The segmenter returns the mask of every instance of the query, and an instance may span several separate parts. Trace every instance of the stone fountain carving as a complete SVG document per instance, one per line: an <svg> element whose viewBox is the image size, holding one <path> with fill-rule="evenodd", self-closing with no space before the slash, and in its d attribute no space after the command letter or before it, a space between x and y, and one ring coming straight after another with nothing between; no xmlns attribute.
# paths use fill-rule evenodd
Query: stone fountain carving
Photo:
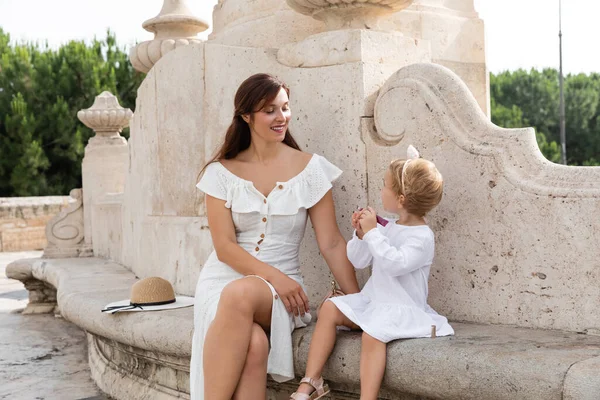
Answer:
<svg viewBox="0 0 600 400"><path fill-rule="evenodd" d="M362 29L377 29L379 18L402 10L410 6L413 0L348 0L344 1L334 0L287 0L288 5L298 12L312 17L325 22L329 30L333 30L349 28Z"/></svg>
<svg viewBox="0 0 600 400"><path fill-rule="evenodd" d="M143 42L132 48L129 55L131 63L136 70L147 73L162 56L176 48L201 41L196 35L208 29L209 24L204 20L193 15L187 5L185 0L164 0L163 6L159 14L155 17L144 22L142 26L146 30L155 34L155 36L153 40Z"/></svg>

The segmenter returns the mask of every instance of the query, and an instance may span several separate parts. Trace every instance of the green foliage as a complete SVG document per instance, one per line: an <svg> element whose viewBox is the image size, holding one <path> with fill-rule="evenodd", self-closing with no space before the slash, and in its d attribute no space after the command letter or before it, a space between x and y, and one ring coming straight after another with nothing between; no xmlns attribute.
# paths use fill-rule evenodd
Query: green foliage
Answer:
<svg viewBox="0 0 600 400"><path fill-rule="evenodd" d="M507 128L518 128L532 126L523 116L523 112L519 106L513 104L510 108L501 104L497 104L495 99L492 97L491 104L491 120L497 125ZM542 153L549 160L556 163L560 162L561 157L560 146L554 141L548 141L546 135L542 132L536 129L536 139Z"/></svg>
<svg viewBox="0 0 600 400"><path fill-rule="evenodd" d="M11 44L9 35L0 28L0 196L65 195L73 188L81 186L81 164L85 145L94 132L81 124L76 117L77 111L92 106L95 97L106 89L117 96L121 105L134 110L136 93L144 76L133 69L124 50L117 47L115 36L109 30L105 39L90 42L72 41L55 50L41 44ZM128 130L123 131L124 136L128 137Z"/></svg>
<svg viewBox="0 0 600 400"><path fill-rule="evenodd" d="M491 74L490 78L491 106L492 122L500 126L511 128L531 126L535 128L538 143L543 154L551 161L560 162L559 97L559 81L558 72L553 69L545 69L542 71L532 70L528 72L523 70L501 73L497 75ZM569 165L600 165L597 160L600 159L600 126L597 121L600 111L600 74L582 74L565 76L565 106L567 161Z"/></svg>

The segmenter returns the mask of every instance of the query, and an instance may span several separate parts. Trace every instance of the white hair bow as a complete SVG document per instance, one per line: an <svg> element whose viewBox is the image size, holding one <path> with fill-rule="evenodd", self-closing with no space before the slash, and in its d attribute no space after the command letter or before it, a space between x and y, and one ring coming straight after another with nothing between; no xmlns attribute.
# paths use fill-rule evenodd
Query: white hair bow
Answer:
<svg viewBox="0 0 600 400"><path fill-rule="evenodd" d="M416 159L420 157L420 155L416 148L412 145L409 145L407 149L407 159Z"/></svg>
<svg viewBox="0 0 600 400"><path fill-rule="evenodd" d="M405 184L404 184L407 167L410 162L411 161L420 158L420 155L416 148L412 145L409 145L407 149L407 160L404 164L402 168L401 179L402 193L405 194Z"/></svg>

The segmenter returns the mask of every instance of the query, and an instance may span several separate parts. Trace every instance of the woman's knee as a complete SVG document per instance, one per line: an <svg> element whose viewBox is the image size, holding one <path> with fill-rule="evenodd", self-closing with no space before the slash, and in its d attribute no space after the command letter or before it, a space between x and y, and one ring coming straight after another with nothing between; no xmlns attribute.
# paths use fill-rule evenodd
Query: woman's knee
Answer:
<svg viewBox="0 0 600 400"><path fill-rule="evenodd" d="M222 291L220 296L219 305L221 307L231 308L242 311L252 311L252 303L250 298L252 295L252 290L251 285L248 285L242 278L226 285Z"/></svg>
<svg viewBox="0 0 600 400"><path fill-rule="evenodd" d="M247 313L254 313L259 310L263 301L271 298L270 294L270 290L266 284L258 279L243 278L232 282L225 286L221 293L218 307L222 307ZM270 307L270 305L265 304L265 307Z"/></svg>
<svg viewBox="0 0 600 400"><path fill-rule="evenodd" d="M269 344L267 336L264 329L254 322L252 330L252 333L248 349L245 366L252 368L265 368L267 364L269 349Z"/></svg>

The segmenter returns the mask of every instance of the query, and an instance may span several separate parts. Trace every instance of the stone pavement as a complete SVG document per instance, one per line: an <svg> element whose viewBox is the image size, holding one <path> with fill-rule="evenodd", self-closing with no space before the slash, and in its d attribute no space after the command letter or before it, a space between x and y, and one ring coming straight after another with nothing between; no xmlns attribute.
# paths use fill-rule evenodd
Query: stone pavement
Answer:
<svg viewBox="0 0 600 400"><path fill-rule="evenodd" d="M84 332L73 324L52 315L21 315L20 311L26 306L28 295L21 282L8 279L5 273L7 264L17 259L37 257L41 256L41 252L24 252L4 253L0 252L0 400L107 400L91 380L87 358L86 340Z"/></svg>

